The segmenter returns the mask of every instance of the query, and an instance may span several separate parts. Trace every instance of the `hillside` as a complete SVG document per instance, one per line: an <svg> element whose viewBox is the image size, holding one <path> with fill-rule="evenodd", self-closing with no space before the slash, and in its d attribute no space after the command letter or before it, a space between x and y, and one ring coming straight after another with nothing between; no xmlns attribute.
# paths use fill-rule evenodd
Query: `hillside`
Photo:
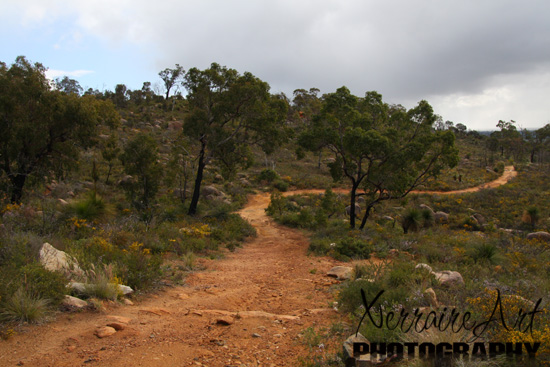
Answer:
<svg viewBox="0 0 550 367"><path fill-rule="evenodd" d="M354 332L362 313L361 289L371 299L384 289L386 310L453 307L470 311L478 319L488 318L497 293L502 294L505 322L512 326L519 309L531 309L538 298L545 309L549 290L550 194L548 127L530 133L518 131L512 122L499 122L500 130L486 136L443 121L425 100L410 109L385 103L376 91L357 97L344 87L322 96L300 89L293 100L269 93L269 85L248 73L242 74L215 64L205 71L194 69L185 75L189 96L160 97L144 86L143 90L88 91L84 94L49 85L42 69L21 59L0 75L10 93L0 92L2 112L0 154L0 364L43 366L106 365L303 366L343 366L342 342ZM483 336L483 342L542 341L540 360L548 358L548 314L537 314L530 335L521 325L507 329L495 322ZM362 323L361 332L370 342L463 340L468 334L418 335L377 327ZM327 277L334 266L343 266L346 276Z"/></svg>

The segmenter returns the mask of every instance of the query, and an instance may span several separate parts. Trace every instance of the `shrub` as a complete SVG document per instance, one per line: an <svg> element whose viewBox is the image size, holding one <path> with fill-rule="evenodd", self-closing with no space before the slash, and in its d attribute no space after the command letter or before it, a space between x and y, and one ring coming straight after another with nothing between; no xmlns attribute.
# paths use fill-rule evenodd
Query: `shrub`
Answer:
<svg viewBox="0 0 550 367"><path fill-rule="evenodd" d="M523 221L528 224L533 228L534 228L537 223L539 219L540 214L538 208L534 206L531 206L524 212Z"/></svg>
<svg viewBox="0 0 550 367"><path fill-rule="evenodd" d="M268 206L265 210L268 215L273 216L282 216L284 211L287 206L288 201L286 197L285 197L279 192L273 192L270 196L270 202Z"/></svg>
<svg viewBox="0 0 550 367"><path fill-rule="evenodd" d="M0 319L4 321L33 322L38 322L46 316L48 310L49 300L45 299L33 294L22 287L20 287L15 293L4 302L0 308Z"/></svg>
<svg viewBox="0 0 550 367"><path fill-rule="evenodd" d="M498 249L495 244L489 243L484 243L477 244L473 249L472 257L475 262L479 262L484 261L494 264L496 260Z"/></svg>
<svg viewBox="0 0 550 367"><path fill-rule="evenodd" d="M159 279L162 274L161 268L162 258L158 255L151 255L143 254L138 251L132 251L127 253L125 257L119 266L121 268L120 273L121 279L124 284L129 286L136 290L143 290L149 288Z"/></svg>
<svg viewBox="0 0 550 367"><path fill-rule="evenodd" d="M372 242L366 240L355 238L349 237L341 240L336 243L335 250L338 253L347 257L352 258L368 259L373 251L373 247Z"/></svg>
<svg viewBox="0 0 550 367"><path fill-rule="evenodd" d="M314 215L311 209L306 207L301 209L297 217L297 226L303 228L311 229L315 227L316 223Z"/></svg>
<svg viewBox="0 0 550 367"><path fill-rule="evenodd" d="M310 244L308 250L313 253L317 255L325 255L330 251L332 242L328 239L322 238L324 239L315 238L310 241Z"/></svg>
<svg viewBox="0 0 550 367"><path fill-rule="evenodd" d="M280 178L278 174L278 173L273 170L269 169L263 169L258 176L258 179L261 181L273 182L275 180Z"/></svg>
<svg viewBox="0 0 550 367"><path fill-rule="evenodd" d="M94 298L110 300L116 300L121 294L118 287L118 282L114 274L114 268L112 264L108 265L104 265L103 269L96 269L94 268L88 271L87 281L84 291L84 295L90 298Z"/></svg>
<svg viewBox="0 0 550 367"><path fill-rule="evenodd" d="M403 216L401 223L404 233L408 233L409 231L414 232L419 230L421 226L422 217L422 213L418 209L414 208L410 208Z"/></svg>
<svg viewBox="0 0 550 367"><path fill-rule="evenodd" d="M196 256L193 252L189 252L185 254L182 259L184 263L186 270L192 270L195 268Z"/></svg>
<svg viewBox="0 0 550 367"><path fill-rule="evenodd" d="M77 202L72 205L72 209L78 218L82 219L91 220L96 219L102 216L105 212L105 204L102 198L94 192L89 192L83 200Z"/></svg>
<svg viewBox="0 0 550 367"><path fill-rule="evenodd" d="M424 209L421 211L421 215L423 222L424 227L430 227L433 225L434 221L434 216L432 211L428 209Z"/></svg>
<svg viewBox="0 0 550 367"><path fill-rule="evenodd" d="M63 299L67 292L66 285L68 283L68 279L61 273L48 271L41 265L37 263L32 263L21 268L21 283L24 283L29 291L40 298L49 300L49 304L56 307Z"/></svg>
<svg viewBox="0 0 550 367"><path fill-rule="evenodd" d="M277 179L273 181L273 187L282 192L286 192L287 191L289 187L289 183L284 181L280 179Z"/></svg>
<svg viewBox="0 0 550 367"><path fill-rule="evenodd" d="M236 214L229 214L224 220L215 224L213 222L212 226L216 226L212 230L211 236L212 238L221 242L242 241L248 237L254 236L256 235L256 231L252 225L240 216Z"/></svg>
<svg viewBox="0 0 550 367"><path fill-rule="evenodd" d="M504 162L498 162L496 166L494 167L494 171L501 174L504 172L505 165Z"/></svg>

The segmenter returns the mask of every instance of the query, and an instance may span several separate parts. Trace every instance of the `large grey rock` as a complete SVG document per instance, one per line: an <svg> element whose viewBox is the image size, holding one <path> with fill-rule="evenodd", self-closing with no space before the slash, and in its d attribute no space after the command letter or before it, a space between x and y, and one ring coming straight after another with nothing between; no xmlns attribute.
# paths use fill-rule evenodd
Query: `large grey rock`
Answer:
<svg viewBox="0 0 550 367"><path fill-rule="evenodd" d="M118 287L119 291L124 295L127 295L133 293L133 289L131 287L124 285L119 284Z"/></svg>
<svg viewBox="0 0 550 367"><path fill-rule="evenodd" d="M70 296L71 295L65 295L65 296L61 304L65 307L71 309L81 309L87 306L88 304L87 302L78 298Z"/></svg>
<svg viewBox="0 0 550 367"><path fill-rule="evenodd" d="M424 263L420 263L415 266L415 269L422 271L423 270L429 272L427 273L432 273L433 271L432 267L429 265Z"/></svg>
<svg viewBox="0 0 550 367"><path fill-rule="evenodd" d="M355 206L355 215L358 216L358 215L361 211L361 209L360 205L356 203ZM345 208L345 212L347 216L350 216L351 210L351 205L350 205Z"/></svg>
<svg viewBox="0 0 550 367"><path fill-rule="evenodd" d="M361 333L357 333L352 335L344 341L343 345L343 349L344 361L346 361L351 358L354 358L353 347L354 343L364 343L369 344L369 342Z"/></svg>
<svg viewBox="0 0 550 367"><path fill-rule="evenodd" d="M350 279L352 275L352 271L353 271L351 267L340 266L336 266L331 269L327 272L327 276L333 277L338 279L339 280L345 280Z"/></svg>
<svg viewBox="0 0 550 367"><path fill-rule="evenodd" d="M201 191L203 196L210 196L208 195L217 196L224 196L224 194L219 190L213 186L204 186Z"/></svg>
<svg viewBox="0 0 550 367"><path fill-rule="evenodd" d="M67 201L61 198L58 198L57 200L59 204L61 204L63 206L67 206L70 204Z"/></svg>
<svg viewBox="0 0 550 367"><path fill-rule="evenodd" d="M75 282L70 282L68 286L68 287L74 291L79 294L85 294L86 292L87 286L85 283Z"/></svg>
<svg viewBox="0 0 550 367"><path fill-rule="evenodd" d="M69 287L74 291L79 294L87 294L88 290L92 287L93 287L93 284L89 284L77 282L69 282ZM128 286L119 284L116 284L120 293L124 294L122 295L127 295L133 292L132 288ZM115 283L111 285L115 286Z"/></svg>
<svg viewBox="0 0 550 367"><path fill-rule="evenodd" d="M463 278L459 272L446 270L447 271L435 272L434 273L435 276L442 286L451 287L462 286L465 284Z"/></svg>
<svg viewBox="0 0 550 367"><path fill-rule="evenodd" d="M538 232L529 233L527 236L527 239L530 240L537 240L546 242L550 242L550 233L542 231Z"/></svg>
<svg viewBox="0 0 550 367"><path fill-rule="evenodd" d="M70 277L73 276L81 276L84 274L82 270L78 265L77 261L72 257L63 251L58 250L56 249L48 243L44 243L39 251L39 261L44 267L46 269L53 272L61 272L65 274Z"/></svg>
<svg viewBox="0 0 550 367"><path fill-rule="evenodd" d="M423 210L427 210L431 212L433 216L433 214L435 214L434 210L429 206L425 204L421 204L420 206L419 204L419 208Z"/></svg>

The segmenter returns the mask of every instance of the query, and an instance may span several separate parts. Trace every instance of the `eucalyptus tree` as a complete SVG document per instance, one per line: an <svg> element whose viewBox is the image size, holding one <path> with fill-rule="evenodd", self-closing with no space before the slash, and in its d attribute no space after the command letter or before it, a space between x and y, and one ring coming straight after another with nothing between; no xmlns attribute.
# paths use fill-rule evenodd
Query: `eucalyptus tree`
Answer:
<svg viewBox="0 0 550 367"><path fill-rule="evenodd" d="M202 70L193 67L186 74L183 83L188 92L189 113L184 121L183 132L200 146L193 193L189 209L191 215L196 214L205 167L214 160L220 164L224 173L230 176L236 166L248 166L251 162L250 145L255 144L259 146L267 153L271 153L275 147L283 142L286 136L284 126L288 105L284 98L270 94L268 84L248 72L241 75L235 70L213 63L208 69Z"/></svg>
<svg viewBox="0 0 550 367"><path fill-rule="evenodd" d="M175 68L171 69L172 68L167 68L159 72L159 76L163 81L165 86L166 92L166 101L169 97L170 91L176 84L185 73L184 69L179 64L175 64Z"/></svg>
<svg viewBox="0 0 550 367"><path fill-rule="evenodd" d="M68 93L51 89L50 83L45 75L46 68L40 63L31 64L24 56L19 56L10 67L0 61L0 169L8 178L11 202L20 202L23 194L23 190L30 176L61 162L76 161L79 151L94 144L98 126L102 124L114 126L119 122L120 118L111 103L98 100L90 94L80 97L78 93Z"/></svg>
<svg viewBox="0 0 550 367"><path fill-rule="evenodd" d="M350 226L355 229L356 223L355 203L358 196L364 196L366 200L366 210L359 228L364 228L373 207L381 201L402 198L437 174L446 166L453 167L458 163L458 154L454 144L454 135L452 131L435 131L433 125L437 118L431 106L425 101L419 102L417 106L407 111L403 106L390 106L382 101L382 96L376 92L367 92L363 98L352 95L346 87L341 87L336 92L325 95L320 113L315 116L311 125L298 139L303 147L312 151L317 151L321 145L334 153L335 161L329 165L334 180L347 179L350 184Z"/></svg>

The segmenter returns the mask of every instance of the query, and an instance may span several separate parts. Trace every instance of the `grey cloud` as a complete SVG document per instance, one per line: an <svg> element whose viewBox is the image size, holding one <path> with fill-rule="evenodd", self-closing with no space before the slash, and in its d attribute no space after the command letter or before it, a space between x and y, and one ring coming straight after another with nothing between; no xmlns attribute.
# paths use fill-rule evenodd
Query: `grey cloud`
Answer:
<svg viewBox="0 0 550 367"><path fill-rule="evenodd" d="M423 99L443 101L449 96L476 96L499 87L498 83L514 84L515 76L549 72L550 68L550 23L546 20L550 10L550 2L535 0L519 2L510 0L457 1L407 0L380 1L368 0L300 0L259 1L247 0L158 1L152 2L139 0L117 3L102 0L91 2L65 2L66 6L74 12L80 26L111 42L134 42L149 51L144 55L160 70L178 63L187 68L194 66L204 68L214 61L241 71L249 71L270 83L273 90L291 94L294 89L316 87L327 93L345 84L358 96L369 90L379 90L389 102L403 103ZM550 85L544 84L537 87L540 93L550 91Z"/></svg>

